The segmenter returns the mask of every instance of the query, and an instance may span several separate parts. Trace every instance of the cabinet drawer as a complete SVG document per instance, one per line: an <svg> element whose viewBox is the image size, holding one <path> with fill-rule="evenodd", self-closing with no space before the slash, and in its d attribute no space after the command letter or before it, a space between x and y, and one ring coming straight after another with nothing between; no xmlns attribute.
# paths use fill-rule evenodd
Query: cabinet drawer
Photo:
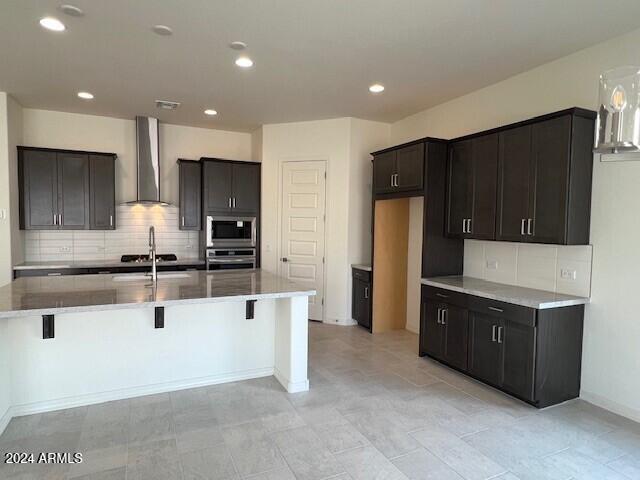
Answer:
<svg viewBox="0 0 640 480"><path fill-rule="evenodd" d="M353 278L364 281L369 283L371 280L371 272L354 268L355 269L352 269Z"/></svg>
<svg viewBox="0 0 640 480"><path fill-rule="evenodd" d="M463 308L467 308L467 301L468 295L459 292L425 285L423 285L423 291L426 298L458 306Z"/></svg>
<svg viewBox="0 0 640 480"><path fill-rule="evenodd" d="M531 327L536 327L536 310L531 308L470 295L468 297L468 308L473 311L487 315L499 317Z"/></svg>

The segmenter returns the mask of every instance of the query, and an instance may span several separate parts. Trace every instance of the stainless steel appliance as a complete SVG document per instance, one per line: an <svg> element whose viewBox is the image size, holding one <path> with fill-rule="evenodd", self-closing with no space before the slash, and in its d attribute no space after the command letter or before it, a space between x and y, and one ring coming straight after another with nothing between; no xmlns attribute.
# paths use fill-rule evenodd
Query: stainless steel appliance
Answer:
<svg viewBox="0 0 640 480"><path fill-rule="evenodd" d="M243 269L252 269L256 268L256 252L255 248L209 248L206 253L206 262L207 270L220 270Z"/></svg>
<svg viewBox="0 0 640 480"><path fill-rule="evenodd" d="M207 248L232 247L256 247L256 217L218 216L207 216L206 227L206 244Z"/></svg>

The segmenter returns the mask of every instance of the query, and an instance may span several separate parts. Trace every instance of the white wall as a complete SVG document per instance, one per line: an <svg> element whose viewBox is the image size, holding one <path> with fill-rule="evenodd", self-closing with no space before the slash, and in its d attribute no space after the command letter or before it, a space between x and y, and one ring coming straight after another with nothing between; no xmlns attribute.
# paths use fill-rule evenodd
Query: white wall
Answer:
<svg viewBox="0 0 640 480"><path fill-rule="evenodd" d="M5 92L0 92L0 213L5 212L7 216L10 208L10 185L11 181L9 173L9 156L8 133L8 121L7 104L8 96ZM11 227L9 218L4 218L0 214L0 286L8 283L11 279Z"/></svg>
<svg viewBox="0 0 640 480"><path fill-rule="evenodd" d="M407 282L407 302L406 329L415 333L419 333L420 324L420 320L422 261L423 221L424 197L415 197L410 199L408 249Z"/></svg>
<svg viewBox="0 0 640 480"><path fill-rule="evenodd" d="M640 323L637 318L640 307L640 297L637 293L640 252L637 241L640 231L640 223L636 221L640 203L637 187L640 182L640 162L626 163L600 163L596 157L594 167L591 231L591 241L593 245L592 302L586 309L583 357L582 397L640 421L640 382L637 375L640 370ZM580 106L595 110L597 106L598 76L602 71L622 65L639 64L640 29L584 50L393 123L391 130L391 144L425 136L451 138L573 106Z"/></svg>
<svg viewBox="0 0 640 480"><path fill-rule="evenodd" d="M276 273L279 267L278 256L280 233L280 175L282 161L323 160L327 162L327 178L325 252L325 322L351 324L350 277L350 263L369 262L370 254L370 217L371 181L370 152L388 144L389 125L350 118L268 125L263 126L261 134L263 171L262 178L262 267Z"/></svg>
<svg viewBox="0 0 640 480"><path fill-rule="evenodd" d="M136 199L136 137L134 120L125 120L116 118L32 109L23 109L23 144L30 146L111 152L118 154L116 173L116 202L119 203ZM175 161L179 158L198 159L203 156L243 160L252 160L251 134L173 125L161 123L160 130L161 174L161 194L163 201L178 204L178 168Z"/></svg>

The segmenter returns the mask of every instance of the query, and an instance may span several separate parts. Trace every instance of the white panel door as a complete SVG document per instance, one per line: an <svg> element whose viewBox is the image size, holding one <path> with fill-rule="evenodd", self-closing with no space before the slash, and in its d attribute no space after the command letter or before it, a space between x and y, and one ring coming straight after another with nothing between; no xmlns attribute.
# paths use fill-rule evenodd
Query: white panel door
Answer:
<svg viewBox="0 0 640 480"><path fill-rule="evenodd" d="M309 317L313 320L323 320L324 276L325 234L325 211L326 163L322 161L292 161L283 163L282 172L281 248L280 269L281 274L292 281L309 286L317 291L317 295L309 298Z"/></svg>

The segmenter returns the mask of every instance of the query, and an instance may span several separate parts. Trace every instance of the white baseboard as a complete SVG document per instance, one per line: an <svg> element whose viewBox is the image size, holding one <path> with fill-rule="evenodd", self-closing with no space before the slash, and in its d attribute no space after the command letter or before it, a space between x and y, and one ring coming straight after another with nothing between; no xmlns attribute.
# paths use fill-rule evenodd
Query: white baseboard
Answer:
<svg viewBox="0 0 640 480"><path fill-rule="evenodd" d="M0 435L3 435L2 434L6 428L13 417L12 408L10 407L0 418Z"/></svg>
<svg viewBox="0 0 640 480"><path fill-rule="evenodd" d="M351 326L358 325L356 321L352 319L344 319L326 318L323 322L323 323L332 325L347 326Z"/></svg>
<svg viewBox="0 0 640 480"><path fill-rule="evenodd" d="M589 392L583 390L579 393L581 399L612 412L640 423L640 411L637 410L618 403L595 393Z"/></svg>
<svg viewBox="0 0 640 480"><path fill-rule="evenodd" d="M274 376L289 393L293 393L304 392L309 390L309 380L307 379L303 381L297 382L291 382L283 375L276 369L274 373Z"/></svg>
<svg viewBox="0 0 640 480"><path fill-rule="evenodd" d="M415 334L419 334L419 325L414 325L407 323L405 327L406 330L411 332Z"/></svg>
<svg viewBox="0 0 640 480"><path fill-rule="evenodd" d="M274 367L255 369L219 375L174 381L97 393L18 405L12 406L5 416L9 415L9 420L13 417L89 405L111 401L181 390L250 379L274 375ZM4 421L4 417L0 422L0 427ZM0 429L1 433L6 425Z"/></svg>

